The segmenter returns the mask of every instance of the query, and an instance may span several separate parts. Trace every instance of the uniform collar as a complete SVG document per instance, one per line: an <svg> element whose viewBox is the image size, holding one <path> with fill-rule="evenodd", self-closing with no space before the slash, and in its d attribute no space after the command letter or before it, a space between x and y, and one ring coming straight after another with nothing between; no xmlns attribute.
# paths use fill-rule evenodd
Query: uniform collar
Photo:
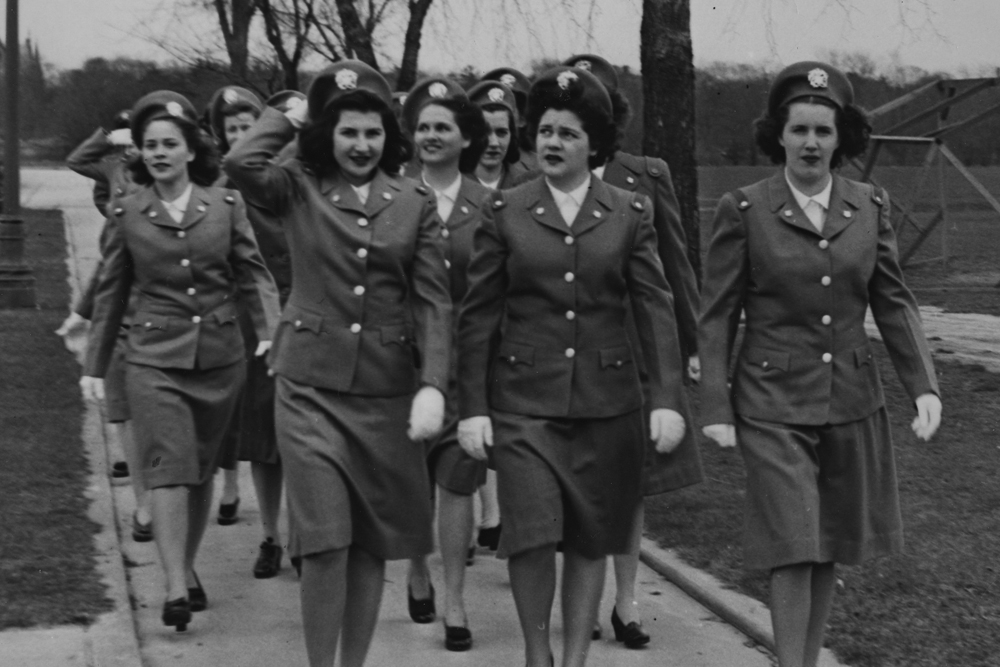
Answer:
<svg viewBox="0 0 1000 667"><path fill-rule="evenodd" d="M814 201L820 205L825 211L829 211L830 207L830 202L833 186L833 175L830 173L828 181L824 189L815 195L810 196L803 193L794 185L789 177L787 166L783 171L786 182L793 196L801 209L804 211L810 201Z"/></svg>

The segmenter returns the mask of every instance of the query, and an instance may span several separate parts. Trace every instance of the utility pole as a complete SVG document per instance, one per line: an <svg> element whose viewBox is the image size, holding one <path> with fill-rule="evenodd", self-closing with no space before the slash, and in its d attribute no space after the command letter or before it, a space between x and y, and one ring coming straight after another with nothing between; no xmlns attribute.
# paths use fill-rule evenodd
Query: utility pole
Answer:
<svg viewBox="0 0 1000 667"><path fill-rule="evenodd" d="M6 52L4 57L6 114L4 132L3 212L0 216L0 309L23 308L35 307L35 281L31 268L24 262L24 240L23 221L20 216L19 112L19 58L20 54L18 0L6 0Z"/></svg>

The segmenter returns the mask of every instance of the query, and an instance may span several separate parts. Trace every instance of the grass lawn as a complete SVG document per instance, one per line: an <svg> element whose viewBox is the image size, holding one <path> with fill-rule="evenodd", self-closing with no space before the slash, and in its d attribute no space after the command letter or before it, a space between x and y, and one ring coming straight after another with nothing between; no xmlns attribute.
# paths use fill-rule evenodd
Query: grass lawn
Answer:
<svg viewBox="0 0 1000 667"><path fill-rule="evenodd" d="M857 667L1000 666L1000 376L978 368L936 359L944 402L944 424L932 443L919 443L909 429L913 409L900 386L881 343L876 344L894 436L906 542L904 555L869 562L859 567L837 568L844 585L835 601L826 642L844 662ZM692 489L652 499L647 506L647 531L663 545L676 549L690 564L706 569L726 583L755 598L767 602L767 574L743 572L741 553L743 478L742 459L737 451L722 450L705 440L703 450L707 482Z"/></svg>
<svg viewBox="0 0 1000 667"><path fill-rule="evenodd" d="M91 622L95 615L112 608L95 569L93 536L99 527L87 518L88 502L84 496L89 466L81 443L82 400L78 388L79 366L54 332L67 313L69 294L63 221L59 211L25 211L26 254L35 271L38 310L0 311L0 468L0 628Z"/></svg>

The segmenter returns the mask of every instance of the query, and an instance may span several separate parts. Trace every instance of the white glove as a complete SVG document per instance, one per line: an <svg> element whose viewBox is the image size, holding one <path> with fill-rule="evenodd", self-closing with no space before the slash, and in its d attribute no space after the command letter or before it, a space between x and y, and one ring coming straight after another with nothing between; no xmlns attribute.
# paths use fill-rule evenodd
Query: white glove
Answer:
<svg viewBox="0 0 1000 667"><path fill-rule="evenodd" d="M431 386L424 386L416 394L412 402L407 435L412 441L420 441L433 436L442 430L445 408L445 398L441 391Z"/></svg>
<svg viewBox="0 0 1000 667"><path fill-rule="evenodd" d="M492 447L494 443L491 419L487 416L474 416L460 421L458 425L458 438L460 446L468 455L477 460L486 460L487 456L485 447Z"/></svg>
<svg viewBox="0 0 1000 667"><path fill-rule="evenodd" d="M79 383L85 400L95 402L102 402L105 398L104 383L104 379L90 376L82 376Z"/></svg>
<svg viewBox="0 0 1000 667"><path fill-rule="evenodd" d="M269 339L268 341L259 341L254 354L255 357L261 357L267 354L271 347L272 343Z"/></svg>
<svg viewBox="0 0 1000 667"><path fill-rule="evenodd" d="M309 107L307 101L303 101L285 112L285 116L297 130L302 128L307 123L309 112Z"/></svg>
<svg viewBox="0 0 1000 667"><path fill-rule="evenodd" d="M686 430L685 421L682 415L674 410L659 408L651 411L650 418L650 438L656 442L656 451L664 454L672 452L682 441Z"/></svg>
<svg viewBox="0 0 1000 667"><path fill-rule="evenodd" d="M87 343L87 337L89 332L90 322L75 312L73 312L65 319L59 328L54 332L63 338L65 347L79 359L81 359L86 349Z"/></svg>
<svg viewBox="0 0 1000 667"><path fill-rule="evenodd" d="M940 426L942 410L942 404L939 397L932 393L924 393L915 400L918 415L913 420L911 427L918 438L927 441L932 437Z"/></svg>
<svg viewBox="0 0 1000 667"><path fill-rule="evenodd" d="M736 437L734 424L715 424L703 427L702 431L705 436L713 440L721 447L728 448L736 446Z"/></svg>
<svg viewBox="0 0 1000 667"><path fill-rule="evenodd" d="M108 142L113 145L118 146L129 146L133 144L131 130L127 128L122 128L109 132L107 135Z"/></svg>

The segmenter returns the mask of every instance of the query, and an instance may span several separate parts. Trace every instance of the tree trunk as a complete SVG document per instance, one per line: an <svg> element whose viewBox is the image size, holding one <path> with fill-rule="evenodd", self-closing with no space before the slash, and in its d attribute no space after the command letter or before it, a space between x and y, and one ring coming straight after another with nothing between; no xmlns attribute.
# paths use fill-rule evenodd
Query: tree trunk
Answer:
<svg viewBox="0 0 1000 667"><path fill-rule="evenodd" d="M353 0L336 0L338 11L345 40L346 52L347 57L360 60L378 71L379 69L371 40L371 36L366 30L361 21Z"/></svg>
<svg viewBox="0 0 1000 667"><path fill-rule="evenodd" d="M290 54L284 43L284 32L282 24L282 19L278 14L279 9L272 5L270 0L255 0L265 21L265 34L275 53L284 75L284 88L290 90L299 90L298 68L302 55L304 44L308 37L309 22L312 16L312 6L308 3L304 16L298 0L293 0L289 18L290 24L289 31L295 46Z"/></svg>
<svg viewBox="0 0 1000 667"><path fill-rule="evenodd" d="M397 81L397 91L408 91L416 81L419 53L421 42L422 27L431 4L433 0L408 0L410 15L405 36L403 55L399 71L399 77Z"/></svg>
<svg viewBox="0 0 1000 667"><path fill-rule="evenodd" d="M256 0L214 0L214 5L216 9L225 44L230 61L230 68L233 75L240 80L246 80L248 72L249 50L248 46L250 25L257 7Z"/></svg>
<svg viewBox="0 0 1000 667"><path fill-rule="evenodd" d="M647 155L661 157L669 164L680 205L681 216L687 236L689 257L700 281L700 221L698 199L698 181L695 157L695 88L693 56L690 28L690 0L643 0L643 13L640 32L641 40L640 54L644 96L643 113L644 127L643 152Z"/></svg>

